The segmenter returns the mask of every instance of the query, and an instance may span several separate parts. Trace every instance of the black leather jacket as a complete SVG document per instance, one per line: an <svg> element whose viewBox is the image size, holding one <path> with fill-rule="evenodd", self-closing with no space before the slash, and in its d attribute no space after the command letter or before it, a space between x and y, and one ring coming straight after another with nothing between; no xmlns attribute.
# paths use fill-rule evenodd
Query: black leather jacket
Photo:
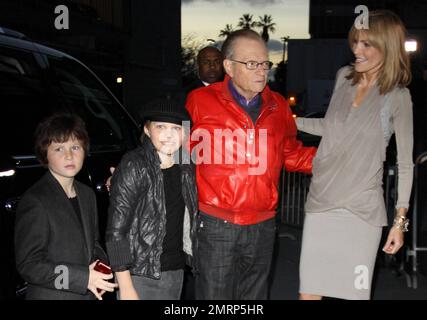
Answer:
<svg viewBox="0 0 427 320"><path fill-rule="evenodd" d="M113 271L121 271L128 270L133 274L158 279L161 272L160 257L162 253L163 240L166 232L166 209L163 176L160 166L160 159L150 139L144 136L140 147L125 154L115 172L112 178L106 236L106 246ZM194 168L193 164L180 164L182 180L182 193L186 208L184 222L184 250L187 254L187 263L192 264L191 251L185 249L189 244L194 247L196 218L198 201L197 196Z"/></svg>

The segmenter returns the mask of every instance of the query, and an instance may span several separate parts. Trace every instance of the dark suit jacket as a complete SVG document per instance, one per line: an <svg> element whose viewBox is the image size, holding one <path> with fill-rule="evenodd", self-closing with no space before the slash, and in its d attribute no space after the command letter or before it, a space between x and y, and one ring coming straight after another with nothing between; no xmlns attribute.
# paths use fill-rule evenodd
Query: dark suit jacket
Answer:
<svg viewBox="0 0 427 320"><path fill-rule="evenodd" d="M185 99L187 97L190 92L198 88L204 87L205 86L202 81L198 78L195 80L185 87L184 87L183 91L185 95Z"/></svg>
<svg viewBox="0 0 427 320"><path fill-rule="evenodd" d="M75 188L80 206L81 218L80 222L66 194L61 186L51 173L47 172L43 177L26 192L20 202L17 210L15 230L15 250L17 269L22 278L28 283L27 299L53 299L58 300L93 299L94 295L87 289L89 274L89 264L98 258L106 261L106 255L99 243L98 220L95 193L87 186L75 180Z"/></svg>

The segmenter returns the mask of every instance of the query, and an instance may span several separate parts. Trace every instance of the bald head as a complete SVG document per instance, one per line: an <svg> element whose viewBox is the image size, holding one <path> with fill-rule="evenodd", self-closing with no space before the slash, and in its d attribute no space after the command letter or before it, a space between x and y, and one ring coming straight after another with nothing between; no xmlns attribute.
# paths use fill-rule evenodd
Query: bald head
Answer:
<svg viewBox="0 0 427 320"><path fill-rule="evenodd" d="M223 59L222 54L220 50L214 47L209 46L204 48L200 50L197 56L198 71L199 77L201 80L210 84L216 82L221 81L223 77L223 68L222 63Z"/></svg>
<svg viewBox="0 0 427 320"><path fill-rule="evenodd" d="M236 43L240 40L253 40L254 42L258 42L267 49L266 45L264 41L260 35L256 32L250 29L241 29L233 32L227 37L222 46L221 50L223 55L225 59L233 59L235 51Z"/></svg>

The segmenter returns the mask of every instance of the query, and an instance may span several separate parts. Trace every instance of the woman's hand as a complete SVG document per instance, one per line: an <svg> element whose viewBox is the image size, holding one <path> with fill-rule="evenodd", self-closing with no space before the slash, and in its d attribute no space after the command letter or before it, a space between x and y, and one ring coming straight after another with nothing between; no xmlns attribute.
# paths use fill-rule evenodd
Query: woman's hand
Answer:
<svg viewBox="0 0 427 320"><path fill-rule="evenodd" d="M390 229L387 239L387 240L382 250L388 254L393 254L397 253L399 249L403 246L404 242L404 235L402 231L394 226Z"/></svg>

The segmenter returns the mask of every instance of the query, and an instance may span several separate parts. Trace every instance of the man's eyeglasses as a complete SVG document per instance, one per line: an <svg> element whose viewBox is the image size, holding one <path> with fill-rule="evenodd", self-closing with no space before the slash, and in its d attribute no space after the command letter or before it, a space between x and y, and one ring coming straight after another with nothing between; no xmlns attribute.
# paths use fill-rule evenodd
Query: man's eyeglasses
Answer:
<svg viewBox="0 0 427 320"><path fill-rule="evenodd" d="M245 62L232 59L228 59L234 62L240 63L245 65L247 69L251 70L255 70L257 69L260 64L264 70L270 70L273 65L274 64L270 61L256 62L258 61L249 61Z"/></svg>

